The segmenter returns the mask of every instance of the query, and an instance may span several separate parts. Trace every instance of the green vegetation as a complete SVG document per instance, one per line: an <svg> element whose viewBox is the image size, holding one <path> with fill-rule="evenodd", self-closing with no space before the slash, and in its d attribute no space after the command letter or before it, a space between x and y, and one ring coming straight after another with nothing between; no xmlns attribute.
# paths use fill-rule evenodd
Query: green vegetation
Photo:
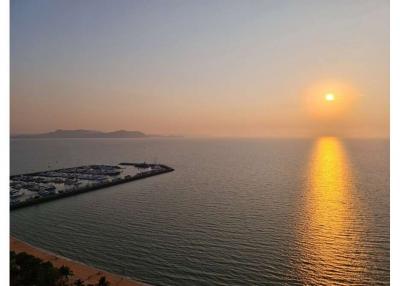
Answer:
<svg viewBox="0 0 400 286"><path fill-rule="evenodd" d="M98 283L94 285L92 284L86 284L80 278L72 282L70 278L74 275L72 271L68 266L61 266L60 268L54 267L51 262L45 262L36 257L23 252L16 254L13 250L10 253L10 285L13 286L86 286L111 286L110 282L108 282L104 276L100 278Z"/></svg>

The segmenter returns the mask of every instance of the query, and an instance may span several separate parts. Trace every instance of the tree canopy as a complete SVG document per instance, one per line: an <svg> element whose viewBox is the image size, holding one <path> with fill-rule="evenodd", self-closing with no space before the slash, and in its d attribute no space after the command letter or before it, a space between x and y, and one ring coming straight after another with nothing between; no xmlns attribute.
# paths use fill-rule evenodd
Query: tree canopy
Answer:
<svg viewBox="0 0 400 286"><path fill-rule="evenodd" d="M17 254L12 250L10 253L10 286L73 286L88 286L91 284L85 284L83 280L79 279L73 281L69 278L73 276L73 271L68 267L63 265L59 268L55 267L51 262L47 261L46 262L36 257L23 252ZM111 283L103 276L99 279L98 283L92 286L111 286Z"/></svg>

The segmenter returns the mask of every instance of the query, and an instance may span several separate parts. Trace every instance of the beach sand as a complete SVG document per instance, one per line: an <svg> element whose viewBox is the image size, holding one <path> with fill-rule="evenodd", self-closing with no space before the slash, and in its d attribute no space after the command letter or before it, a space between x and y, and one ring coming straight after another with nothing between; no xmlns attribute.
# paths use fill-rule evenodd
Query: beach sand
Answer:
<svg viewBox="0 0 400 286"><path fill-rule="evenodd" d="M105 276L107 280L111 283L111 286L139 286L150 285L143 283L134 281L126 277L110 273L103 270L97 269L79 262L77 262L61 256L36 247L17 239L13 237L10 237L10 251L15 251L16 253L25 252L29 254L37 257L45 261L50 261L55 267L67 266L73 271L74 275L70 279L70 281L74 281L78 279L84 280L85 284L91 283L94 284L98 282L100 277Z"/></svg>

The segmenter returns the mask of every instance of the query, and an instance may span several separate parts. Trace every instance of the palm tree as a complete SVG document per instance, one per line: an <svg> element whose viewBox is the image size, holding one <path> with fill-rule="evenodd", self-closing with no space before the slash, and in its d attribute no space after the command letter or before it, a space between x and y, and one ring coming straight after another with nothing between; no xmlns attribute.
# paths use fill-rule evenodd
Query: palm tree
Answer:
<svg viewBox="0 0 400 286"><path fill-rule="evenodd" d="M75 281L73 285L76 286L84 286L84 282L80 279L79 279Z"/></svg>
<svg viewBox="0 0 400 286"><path fill-rule="evenodd" d="M73 271L67 266L64 266L64 265L59 268L59 274L60 272L61 276L63 276L65 281L69 281L67 280L70 278L68 277L73 275Z"/></svg>
<svg viewBox="0 0 400 286"><path fill-rule="evenodd" d="M99 280L99 281L97 285L98 286L109 286L111 285L109 281L107 281L105 276L102 276Z"/></svg>

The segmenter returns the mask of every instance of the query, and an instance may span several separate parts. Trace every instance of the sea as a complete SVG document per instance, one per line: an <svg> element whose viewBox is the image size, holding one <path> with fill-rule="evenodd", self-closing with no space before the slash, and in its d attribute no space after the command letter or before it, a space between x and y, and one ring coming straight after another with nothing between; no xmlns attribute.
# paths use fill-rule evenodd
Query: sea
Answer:
<svg viewBox="0 0 400 286"><path fill-rule="evenodd" d="M12 235L33 245L83 263L154 285L390 285L390 230L389 139L345 139L334 137L322 137L310 139L216 139L194 138L98 139L11 139L10 171L12 175L91 164L117 164L121 162L138 162L161 163L175 168L173 172L33 206L10 211L10 231Z"/></svg>

